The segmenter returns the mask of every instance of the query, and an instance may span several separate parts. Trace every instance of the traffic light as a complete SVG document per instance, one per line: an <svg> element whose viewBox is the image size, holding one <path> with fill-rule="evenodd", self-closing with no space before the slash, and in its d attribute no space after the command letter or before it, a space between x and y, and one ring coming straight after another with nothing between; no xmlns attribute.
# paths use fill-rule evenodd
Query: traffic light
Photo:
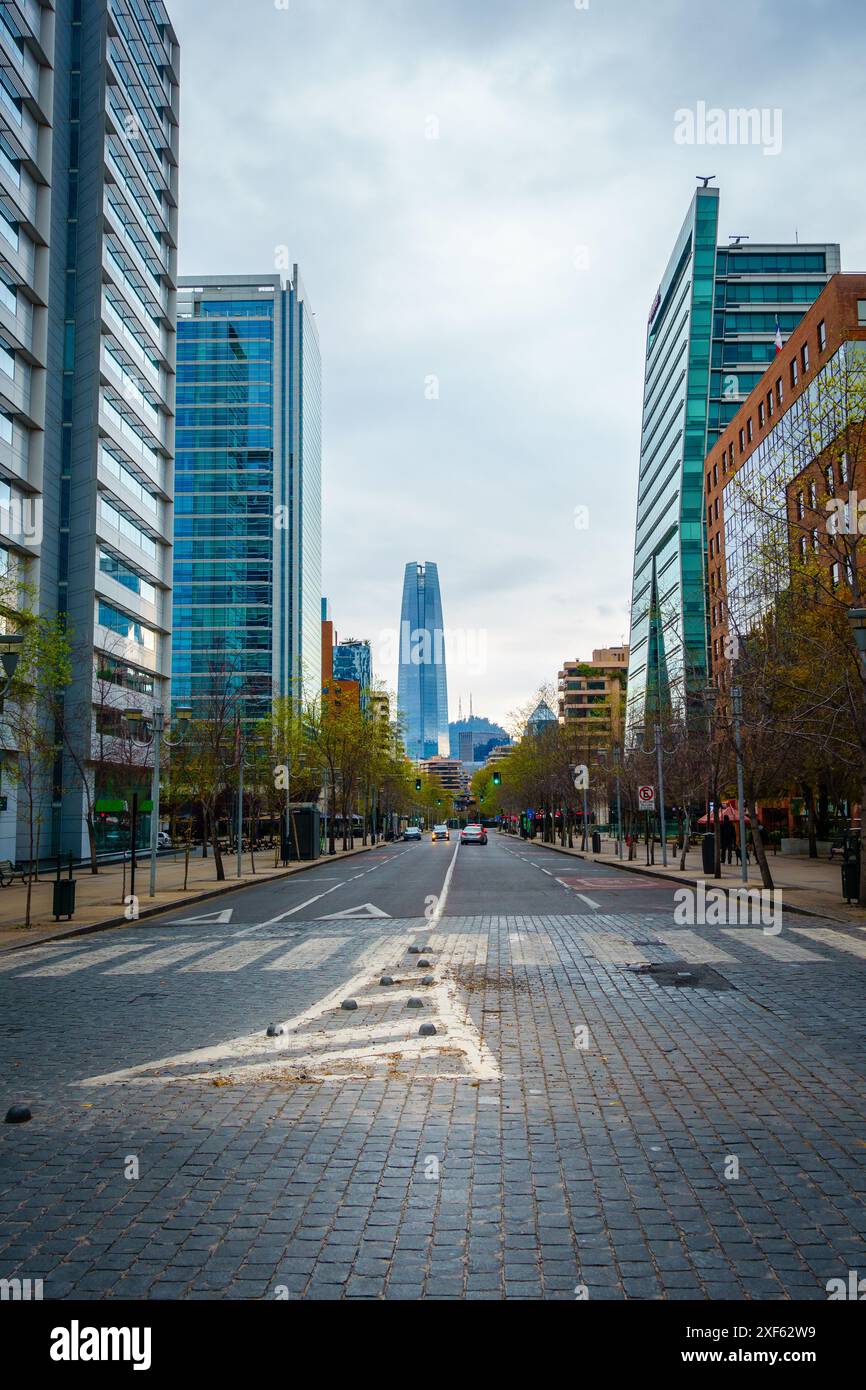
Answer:
<svg viewBox="0 0 866 1390"><path fill-rule="evenodd" d="M420 792L422 789L422 782L421 778L416 778L415 783L415 788L416 792Z"/></svg>
<svg viewBox="0 0 866 1390"><path fill-rule="evenodd" d="M501 773L497 771L494 771L493 776L493 786L501 786Z"/></svg>

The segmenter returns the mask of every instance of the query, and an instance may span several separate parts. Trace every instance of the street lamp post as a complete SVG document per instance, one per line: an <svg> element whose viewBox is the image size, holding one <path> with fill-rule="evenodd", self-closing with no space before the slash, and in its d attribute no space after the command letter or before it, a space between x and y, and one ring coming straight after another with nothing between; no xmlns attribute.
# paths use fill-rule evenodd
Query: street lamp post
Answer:
<svg viewBox="0 0 866 1390"><path fill-rule="evenodd" d="M617 808L617 846L619 859L623 860L622 812L621 793L621 750L617 744L613 751L613 755L616 786Z"/></svg>
<svg viewBox="0 0 866 1390"><path fill-rule="evenodd" d="M667 867L666 825L665 812L665 802L661 729L659 723L655 724L655 739L658 775L660 835L661 839L662 859L663 866Z"/></svg>
<svg viewBox="0 0 866 1390"><path fill-rule="evenodd" d="M735 747L740 837L740 857L741 877L743 884L747 884L748 876L746 849L746 833L741 724L742 712L742 687L735 683L732 688L732 721ZM756 835L759 828L754 827Z"/></svg>
<svg viewBox="0 0 866 1390"><path fill-rule="evenodd" d="M164 708L160 705L155 705L152 714L152 740L154 750L151 789L151 827L149 895L152 899L156 893L157 866L160 804L160 754L165 725ZM176 717L183 730L180 738L174 742L165 741L168 748L179 747L185 735L186 727L192 715L191 707L179 705L176 709ZM144 712L141 708L132 707L123 711L123 716L128 724L135 726L143 722Z"/></svg>

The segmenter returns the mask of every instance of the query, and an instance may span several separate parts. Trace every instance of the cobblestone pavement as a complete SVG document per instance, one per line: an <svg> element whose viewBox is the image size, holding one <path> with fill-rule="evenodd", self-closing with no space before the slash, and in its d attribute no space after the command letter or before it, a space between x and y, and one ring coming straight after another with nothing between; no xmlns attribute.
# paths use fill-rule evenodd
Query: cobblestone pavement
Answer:
<svg viewBox="0 0 866 1390"><path fill-rule="evenodd" d="M796 916L776 936L754 927L676 927L668 887L491 837L489 847L376 851L362 869L325 864L290 887L249 889L195 915L40 947L0 959L2 1102L31 1104L32 1122L0 1129L0 1278L43 1278L46 1298L373 1298L826 1299L826 1281L866 1269L866 1140L863 1039L866 936Z"/></svg>

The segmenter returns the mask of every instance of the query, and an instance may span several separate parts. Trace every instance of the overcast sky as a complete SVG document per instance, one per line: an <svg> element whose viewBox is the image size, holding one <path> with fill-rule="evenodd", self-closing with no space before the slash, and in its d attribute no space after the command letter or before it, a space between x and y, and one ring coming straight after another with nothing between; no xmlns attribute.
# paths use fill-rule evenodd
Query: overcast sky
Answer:
<svg viewBox="0 0 866 1390"><path fill-rule="evenodd" d="M181 274L273 272L279 247L298 262L319 327L324 361L324 586L340 636L370 637L376 647L397 627L404 564L413 559L438 561L451 660L448 672L451 718L472 690L475 711L500 720L555 676L561 662L627 639L646 318L699 174L716 174L721 191L720 234L745 233L755 240L841 241L843 270L866 270L862 143L866 119L865 4L856 0L510 0L166 0L181 42ZM781 152L765 154L761 143L702 147L675 142L676 112L699 104L781 110ZM395 668L380 660L378 674L394 686ZM575 527L575 508L588 508L587 529Z"/></svg>

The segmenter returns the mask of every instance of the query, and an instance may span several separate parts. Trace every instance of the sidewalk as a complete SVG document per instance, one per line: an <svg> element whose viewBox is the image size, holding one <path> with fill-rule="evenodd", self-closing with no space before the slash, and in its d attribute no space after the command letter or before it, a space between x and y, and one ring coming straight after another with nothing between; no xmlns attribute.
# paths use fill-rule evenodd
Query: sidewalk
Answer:
<svg viewBox="0 0 866 1390"><path fill-rule="evenodd" d="M24 928L26 886L18 882L0 889L0 953L19 947L127 923L124 898L130 894L130 864L103 866L95 876L85 866L74 871L76 882L76 910L72 921L55 923L52 911L53 876L50 872L32 885L31 928ZM238 879L236 854L223 854L226 880L218 883L211 853L205 861L199 856L190 858L187 888L184 892L184 854L162 855L157 862L157 891L154 899L149 896L150 856L145 852L138 860L136 870L136 891L139 920L177 905L192 905L251 884L291 876L327 862L334 863L373 848L359 845L354 849L287 868L273 866L273 850L256 853L254 875L249 854L242 856L242 876Z"/></svg>
<svg viewBox="0 0 866 1390"><path fill-rule="evenodd" d="M866 911L854 904L849 906L842 897L840 859L836 858L832 863L825 857L812 860L805 856L775 855L769 850L768 861L775 888L781 890L783 907L798 912L825 917L836 922L866 926ZM629 863L627 846L623 846L623 861L618 860L615 840L602 839L602 853L598 855L555 845L543 846L555 851L636 873L671 879L681 885L693 886L701 879L709 887L736 888L743 887L739 863L722 864L722 880L703 875L700 847L688 849L685 870L679 870L679 855L669 845L667 870L661 866L661 845L655 845L655 865L646 865L646 846L642 842L636 847L635 858ZM753 857L748 866L748 888L761 890L762 885L758 868ZM525 843L541 844L540 840Z"/></svg>

